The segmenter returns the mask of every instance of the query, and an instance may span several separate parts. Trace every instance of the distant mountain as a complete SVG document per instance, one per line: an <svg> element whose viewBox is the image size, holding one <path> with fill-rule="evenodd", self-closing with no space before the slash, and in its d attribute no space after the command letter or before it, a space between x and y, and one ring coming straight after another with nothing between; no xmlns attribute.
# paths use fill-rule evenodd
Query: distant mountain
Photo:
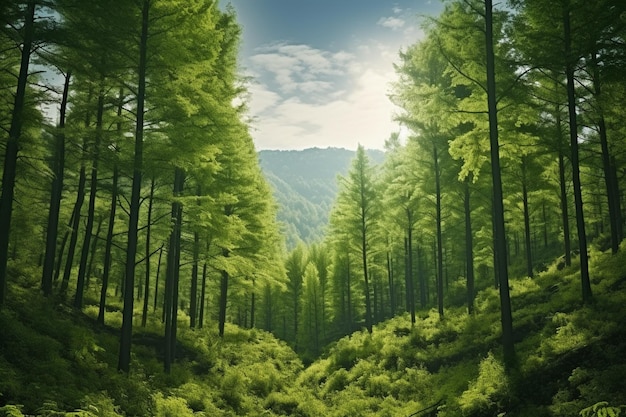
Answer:
<svg viewBox="0 0 626 417"><path fill-rule="evenodd" d="M292 150L288 151L264 150L259 152L260 164L266 177L273 188L275 198L279 206L278 219L283 225L286 236L288 248L293 248L299 240L309 243L319 240L324 236L330 210L337 194L337 176L346 174L355 155L354 151L338 148L312 148L299 151ZM381 163L385 155L382 151L368 150L368 155L373 163Z"/></svg>

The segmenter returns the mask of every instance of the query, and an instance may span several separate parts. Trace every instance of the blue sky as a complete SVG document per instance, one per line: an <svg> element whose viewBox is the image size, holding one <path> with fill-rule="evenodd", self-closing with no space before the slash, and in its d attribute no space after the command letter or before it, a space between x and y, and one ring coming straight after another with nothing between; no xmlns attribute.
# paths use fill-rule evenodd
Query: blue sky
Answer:
<svg viewBox="0 0 626 417"><path fill-rule="evenodd" d="M396 110L387 97L391 84L396 78L392 63L398 61L398 50L419 40L422 36L420 15L437 16L443 7L440 0L229 0L237 12L238 20L243 28L243 40L240 56L240 71L251 78L248 88L252 133L257 149L303 149L313 147L341 147L354 150L359 143L367 148L382 149L385 141L391 133L400 129L393 117Z"/></svg>

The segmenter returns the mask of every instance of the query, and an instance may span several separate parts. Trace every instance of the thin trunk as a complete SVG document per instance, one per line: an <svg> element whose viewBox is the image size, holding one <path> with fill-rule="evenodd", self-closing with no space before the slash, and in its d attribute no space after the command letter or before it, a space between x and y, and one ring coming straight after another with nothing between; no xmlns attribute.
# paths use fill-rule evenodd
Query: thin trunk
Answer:
<svg viewBox="0 0 626 417"><path fill-rule="evenodd" d="M102 326L105 323L104 318L105 314L106 300L110 274L111 264L111 256L117 203L118 187L118 170L117 165L114 165L113 171L112 188L110 208L108 229L106 239L104 261L102 283L100 298L99 313L97 320Z"/></svg>
<svg viewBox="0 0 626 417"><path fill-rule="evenodd" d="M207 264L208 263L204 262L203 266L201 286L201 290L199 310L198 324L198 328L202 329L203 328L206 297L206 290L207 268Z"/></svg>
<svg viewBox="0 0 626 417"><path fill-rule="evenodd" d="M89 251L89 261L87 267L85 285L88 289L90 284L90 279L93 274L93 267L94 261L96 257L96 253L97 245L100 239L100 233L102 229L102 226L104 219L100 214L98 217L96 231L93 235L94 237L91 243L91 247Z"/></svg>
<svg viewBox="0 0 626 417"><path fill-rule="evenodd" d="M153 312L156 312L158 300L159 279L160 277L161 263L163 251L163 246L161 246L159 250L159 254L157 266L157 270L155 280L154 302L153 303Z"/></svg>
<svg viewBox="0 0 626 417"><path fill-rule="evenodd" d="M56 261L53 281L54 285L58 282L62 265L63 255L65 253L65 249L70 234L68 229L65 231L58 253L57 259ZM73 210L69 221L66 228L71 230L72 225L74 221L75 211Z"/></svg>
<svg viewBox="0 0 626 417"><path fill-rule="evenodd" d="M564 245L565 266L571 266L571 247L569 223L569 211L567 197L565 173L565 158L561 149L559 152L559 172L560 194L561 218L562 222Z"/></svg>
<svg viewBox="0 0 626 417"><path fill-rule="evenodd" d="M167 258L166 277L164 301L165 336L164 337L164 370L168 375L171 371L171 365L175 356L175 347L177 327L178 293L178 276L180 264L180 241L182 221L182 206L181 202L175 199L180 195L183 187L184 177L182 170L176 168L173 189L174 201L172 202L171 217L173 228L170 234Z"/></svg>
<svg viewBox="0 0 626 417"><path fill-rule="evenodd" d="M49 296L52 292L53 274L56 248L57 244L59 216L63 187L65 159L65 122L71 73L68 70L65 79L60 109L60 116L58 130L55 136L55 143L53 160L52 165L53 176L50 198L50 206L47 226L46 245L42 277L42 288L44 296Z"/></svg>
<svg viewBox="0 0 626 417"><path fill-rule="evenodd" d="M265 328L268 332L272 332L272 290L270 284L266 284L265 289L264 301L265 311Z"/></svg>
<svg viewBox="0 0 626 417"><path fill-rule="evenodd" d="M81 212L82 206L84 202L86 177L84 164L80 169L78 187L76 201L74 207L74 211L72 216L73 222L71 227L69 244L67 256L62 280L60 290L61 294L65 294L69 285L69 281L73 264L74 257L78 236L78 231L80 226Z"/></svg>
<svg viewBox="0 0 626 417"><path fill-rule="evenodd" d="M80 259L76 290L74 301L74 307L78 309L82 308L85 285L90 244L92 236L95 212L95 205L97 196L98 176L99 150L102 137L102 128L104 108L104 77L101 77L101 84L98 96L95 142L93 148L90 185L90 191L87 214L87 219Z"/></svg>
<svg viewBox="0 0 626 417"><path fill-rule="evenodd" d="M366 308L365 313L365 324L368 331L371 334L373 330L372 323L372 313L369 284L368 273L366 229L365 222L365 209L362 203L361 208L361 228L362 262L364 274L364 287Z"/></svg>
<svg viewBox="0 0 626 417"><path fill-rule="evenodd" d="M607 135L607 130L600 97L602 92L601 87L600 72L596 52L591 55L591 64L592 66L594 95L597 101L597 105L599 109L598 129L601 147L603 171L605 182L608 204L611 234L611 245L612 253L617 253L621 239L621 216L619 204L619 186L613 182L614 178L613 173Z"/></svg>
<svg viewBox="0 0 626 417"><path fill-rule="evenodd" d="M567 1L563 8L564 40L566 63L567 91L569 116L571 157L577 228L579 241L582 297L584 303L590 303L592 300L592 293L589 274L588 264L587 241L585 229L580 171L579 152L577 128L576 101L575 103L574 67L575 59L572 55L571 46L570 13L569 4Z"/></svg>
<svg viewBox="0 0 626 417"><path fill-rule="evenodd" d="M294 351L298 352L298 339L299 311L299 302L300 296L299 292L294 290L293 296L294 316L294 340L295 344L294 347Z"/></svg>
<svg viewBox="0 0 626 417"><path fill-rule="evenodd" d="M24 40L22 48L20 69L18 77L18 82L15 96L8 141L5 148L5 155L2 182L2 189L0 197L0 309L3 305L7 286L7 267L9 248L9 243L13 205L19 145L22 129L28 73L34 30L35 0L29 0L27 6L24 21Z"/></svg>
<svg viewBox="0 0 626 417"><path fill-rule="evenodd" d="M195 329L197 318L197 295L199 251L199 235L197 231L194 234L193 259L192 272L191 276L190 299L190 306L189 310L190 322L190 327Z"/></svg>
<svg viewBox="0 0 626 417"><path fill-rule="evenodd" d="M148 202L147 225L146 237L145 260L145 283L143 297L143 307L142 312L141 327L146 327L149 303L150 299L149 294L150 289L151 255L151 250L150 246L151 240L153 201L154 197L155 183L155 177L152 175L151 181L150 192Z"/></svg>
<svg viewBox="0 0 626 417"><path fill-rule="evenodd" d="M424 272L422 266L422 250L421 245L418 244L416 249L417 265L417 276L420 288L420 304L421 308L426 308L428 301L428 289Z"/></svg>
<svg viewBox="0 0 626 417"><path fill-rule="evenodd" d="M407 294L406 296L408 305L407 306L410 313L412 326L415 324L416 320L415 291L414 286L415 279L414 281L413 255L412 244L413 239L412 232L412 226L408 226L406 243L407 263L407 276L406 280L407 290L406 288ZM409 224L412 224L412 217L413 216L409 215Z"/></svg>
<svg viewBox="0 0 626 417"><path fill-rule="evenodd" d="M134 300L133 295L137 246L138 225L140 206L140 199L143 170L143 147L145 104L148 29L149 19L150 0L144 0L142 10L142 23L139 50L138 80L135 139L133 167L133 177L131 197L127 244L125 275L125 282L124 301L119 353L118 370L128 373L130 369Z"/></svg>
<svg viewBox="0 0 626 417"><path fill-rule="evenodd" d="M467 296L468 314L472 315L474 313L475 283L473 253L473 239L471 221L470 189L469 184L469 179L466 179L464 185L464 203L465 225L465 241L466 273Z"/></svg>
<svg viewBox="0 0 626 417"><path fill-rule="evenodd" d="M508 274L506 254L506 242L501 174L499 148L495 72L495 60L493 44L493 19L492 0L485 0L486 45L488 105L492 175L493 183L494 217L494 246L497 262L496 266L499 283L501 310L502 339L505 365L509 369L515 365L515 352L513 336L512 313L511 309Z"/></svg>
<svg viewBox="0 0 626 417"><path fill-rule="evenodd" d="M221 272L220 290L218 326L219 336L222 337L224 336L224 332L226 317L227 303L228 289L228 285L229 275L227 271L223 270ZM224 249L223 254L224 258L229 256L228 250Z"/></svg>
<svg viewBox="0 0 626 417"><path fill-rule="evenodd" d="M437 145L433 145L433 153L435 174L436 200L436 238L437 250L436 254L437 266L437 289L438 311L440 319L444 317L443 286L443 259L442 236L441 196L440 175L438 152Z"/></svg>
<svg viewBox="0 0 626 417"><path fill-rule="evenodd" d="M391 317L395 316L396 310L395 292L394 283L393 268L391 254L389 249L386 254L387 266L387 272L388 280L390 308Z"/></svg>
<svg viewBox="0 0 626 417"><path fill-rule="evenodd" d="M251 294L250 313L250 323L249 327L254 329L255 325L255 312L256 302L255 289L254 291L255 286L254 279L253 281L253 289Z"/></svg>
<svg viewBox="0 0 626 417"><path fill-rule="evenodd" d="M531 242L530 219L528 199L527 176L527 167L524 157L522 160L522 191L523 213L524 220L525 242L525 250L526 260L527 276L533 278L533 268L532 251Z"/></svg>

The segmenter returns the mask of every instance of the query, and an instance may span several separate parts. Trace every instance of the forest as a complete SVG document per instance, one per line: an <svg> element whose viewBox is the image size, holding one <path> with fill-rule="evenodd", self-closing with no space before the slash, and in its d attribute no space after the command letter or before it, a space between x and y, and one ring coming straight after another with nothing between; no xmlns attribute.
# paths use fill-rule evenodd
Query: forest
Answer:
<svg viewBox="0 0 626 417"><path fill-rule="evenodd" d="M246 100L246 79L239 74L237 60L242 28L233 9L210 0L19 0L0 3L0 117L2 165L0 204L0 416L546 416L626 416L626 247L624 241L626 54L626 3L621 0L511 0L493 5L491 0L445 0L443 13L423 21L424 38L398 53L397 80L389 97L402 110L397 121L411 132L406 140L390 131L381 162L359 145L345 173L323 186L336 190L322 235L313 242L288 242L276 199L253 142Z"/></svg>

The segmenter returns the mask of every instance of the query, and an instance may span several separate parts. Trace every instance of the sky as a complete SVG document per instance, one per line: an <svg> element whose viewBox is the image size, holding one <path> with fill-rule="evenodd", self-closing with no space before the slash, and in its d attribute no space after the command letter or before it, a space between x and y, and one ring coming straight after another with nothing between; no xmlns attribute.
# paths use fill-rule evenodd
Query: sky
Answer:
<svg viewBox="0 0 626 417"><path fill-rule="evenodd" d="M251 131L257 150L297 150L315 147L335 147L354 149L360 144L369 149L383 149L385 141L394 132L402 131L394 116L399 110L389 101L390 84L397 78L392 64L399 62L399 51L418 41L424 35L419 26L423 15L437 16L444 6L438 0L229 0L237 14L237 19L243 29L239 63L241 73L250 79L248 86L249 95L248 100Z"/></svg>

